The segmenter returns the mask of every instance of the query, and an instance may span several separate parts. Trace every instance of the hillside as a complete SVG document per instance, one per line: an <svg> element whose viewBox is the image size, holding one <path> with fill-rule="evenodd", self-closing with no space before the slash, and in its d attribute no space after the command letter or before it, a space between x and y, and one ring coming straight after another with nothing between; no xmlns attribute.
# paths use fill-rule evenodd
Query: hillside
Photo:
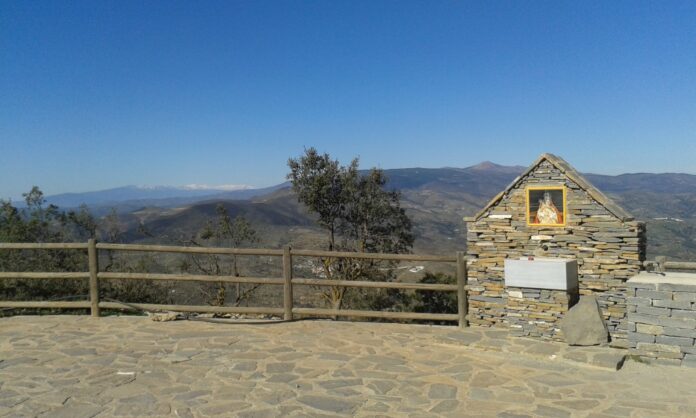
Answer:
<svg viewBox="0 0 696 418"><path fill-rule="evenodd" d="M465 233L462 217L473 214L525 169L521 167L506 167L487 162L468 168L418 168L385 170L389 180L388 187L402 190L403 204L413 221L416 238L415 251L433 253L453 252L465 248ZM313 220L298 203L287 185L280 185L270 193L245 200L227 200L215 199L177 208L147 207L132 212L123 218L129 227L128 240L136 241L147 240L136 228L141 221L151 234L169 242L179 242L194 235L215 212L216 205L222 201L232 216L240 214L248 218L260 233L263 246L274 247L286 244L305 248L322 246L322 234L314 225ZM696 232L696 176L683 174L630 174L612 176L588 174L587 178L638 218L648 222L649 256L667 255L675 259L696 259L696 242L693 237Z"/></svg>

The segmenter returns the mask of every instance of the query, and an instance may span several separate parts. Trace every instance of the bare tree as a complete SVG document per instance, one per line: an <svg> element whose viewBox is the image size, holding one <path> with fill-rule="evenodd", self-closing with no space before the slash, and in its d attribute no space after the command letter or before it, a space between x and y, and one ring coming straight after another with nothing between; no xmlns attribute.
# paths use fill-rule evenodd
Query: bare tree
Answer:
<svg viewBox="0 0 696 418"><path fill-rule="evenodd" d="M230 248L235 248L259 242L256 232L247 219L240 215L232 219L223 204L219 204L216 208L216 218L207 222L198 235L190 240L189 244L200 246L218 246ZM240 276L238 260L236 255L231 255L231 263L225 263L219 255L209 255L205 256L191 255L181 266L182 271L189 271L193 270L214 276L227 275ZM223 306L227 303L227 285L223 282L219 282L215 287L205 284L199 288L210 305ZM243 286L237 282L235 290L234 306L238 306L249 299L252 294L261 285L253 285Z"/></svg>

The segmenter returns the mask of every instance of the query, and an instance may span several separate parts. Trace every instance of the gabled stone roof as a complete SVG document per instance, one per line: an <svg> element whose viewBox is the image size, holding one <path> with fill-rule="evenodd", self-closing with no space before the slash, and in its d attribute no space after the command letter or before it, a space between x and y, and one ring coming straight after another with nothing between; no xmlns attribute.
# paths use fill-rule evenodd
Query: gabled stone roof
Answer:
<svg viewBox="0 0 696 418"><path fill-rule="evenodd" d="M498 194L480 211L473 217L467 217L463 219L466 221L475 221L481 218L487 211L501 200L505 194L517 186L520 182L543 162L548 161L568 178L575 183L609 212L621 221L631 221L635 218L632 216L594 186L562 158L552 154L544 153L524 172L514 180L511 184Z"/></svg>

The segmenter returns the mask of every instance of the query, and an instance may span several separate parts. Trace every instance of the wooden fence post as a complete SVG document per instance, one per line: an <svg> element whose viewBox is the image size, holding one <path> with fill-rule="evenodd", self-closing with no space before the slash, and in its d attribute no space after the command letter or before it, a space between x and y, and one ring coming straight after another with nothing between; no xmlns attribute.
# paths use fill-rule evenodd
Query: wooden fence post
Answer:
<svg viewBox="0 0 696 418"><path fill-rule="evenodd" d="M457 269L458 303L459 328L464 328L469 326L467 317L468 311L468 297L466 288L468 281L467 265L465 253L460 250L457 254Z"/></svg>
<svg viewBox="0 0 696 418"><path fill-rule="evenodd" d="M88 239L89 276L90 274L89 283L91 310L91 317L100 317L99 298L98 269L98 254L95 239Z"/></svg>
<svg viewBox="0 0 696 418"><path fill-rule="evenodd" d="M293 319L293 312L292 314L293 305L292 272L292 261L291 248L287 245L283 250L283 267L284 289L284 320L289 321Z"/></svg>

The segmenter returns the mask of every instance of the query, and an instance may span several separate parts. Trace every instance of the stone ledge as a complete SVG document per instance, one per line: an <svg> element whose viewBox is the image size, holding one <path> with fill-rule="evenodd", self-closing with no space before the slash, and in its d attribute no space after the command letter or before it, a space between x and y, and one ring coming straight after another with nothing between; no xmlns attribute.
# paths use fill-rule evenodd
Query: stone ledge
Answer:
<svg viewBox="0 0 696 418"><path fill-rule="evenodd" d="M643 271L629 279L627 283L628 287L642 288L640 285L653 284L657 286L656 290L673 291L696 291L696 273L690 273L668 272L663 274Z"/></svg>
<svg viewBox="0 0 696 418"><path fill-rule="evenodd" d="M540 341L536 339L511 336L509 330L487 329L476 329L477 327L458 330L436 338L436 341L442 344L463 346L475 349L507 353L520 354L536 358L542 358L547 361L566 361L574 364L616 371L622 367L627 355L626 350L601 346L584 347L570 346L560 342Z"/></svg>

